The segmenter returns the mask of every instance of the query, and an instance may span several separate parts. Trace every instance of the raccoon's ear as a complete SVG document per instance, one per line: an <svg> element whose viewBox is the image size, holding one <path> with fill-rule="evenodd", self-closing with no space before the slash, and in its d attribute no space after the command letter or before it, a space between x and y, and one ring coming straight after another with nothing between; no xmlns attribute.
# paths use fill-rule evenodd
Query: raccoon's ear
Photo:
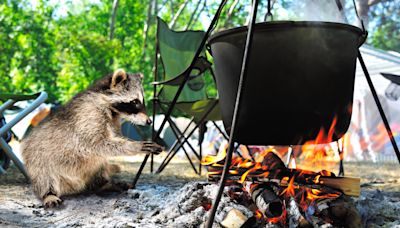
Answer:
<svg viewBox="0 0 400 228"><path fill-rule="evenodd" d="M123 69L119 69L115 71L112 76L111 84L111 88L114 88L119 84L123 82L127 79L127 75L125 71Z"/></svg>

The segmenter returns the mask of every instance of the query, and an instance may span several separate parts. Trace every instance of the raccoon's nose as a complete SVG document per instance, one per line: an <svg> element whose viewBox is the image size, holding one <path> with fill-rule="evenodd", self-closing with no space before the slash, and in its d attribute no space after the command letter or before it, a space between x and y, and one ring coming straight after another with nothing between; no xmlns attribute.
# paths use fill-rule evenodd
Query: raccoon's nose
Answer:
<svg viewBox="0 0 400 228"><path fill-rule="evenodd" d="M151 125L152 123L152 121L149 117L146 122L147 125Z"/></svg>

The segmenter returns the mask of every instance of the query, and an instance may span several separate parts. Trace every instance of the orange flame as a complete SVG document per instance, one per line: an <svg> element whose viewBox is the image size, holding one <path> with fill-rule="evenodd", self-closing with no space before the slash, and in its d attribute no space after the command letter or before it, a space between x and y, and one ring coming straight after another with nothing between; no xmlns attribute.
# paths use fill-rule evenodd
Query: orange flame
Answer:
<svg viewBox="0 0 400 228"><path fill-rule="evenodd" d="M284 189L280 195L283 196L281 195L291 196L295 196L295 191L294 178L293 176L290 180L290 181L286 189Z"/></svg>
<svg viewBox="0 0 400 228"><path fill-rule="evenodd" d="M300 159L304 159L302 163L298 162L297 164L301 169L299 175L299 169L287 176L280 176L276 183L280 182L280 186L288 186L278 195L281 197L293 197L297 201L301 198L299 204L302 209L306 210L312 202L322 199L336 198L340 196L341 192L331 191L323 191L303 186L296 182L296 178L301 178L305 176L307 181L317 184L321 184L320 177L334 175L329 171L325 170L330 163L338 163L334 156L335 152L333 145L321 145L332 142L335 132L335 127L338 119L335 116L327 133L324 129L320 130L316 138L307 142L299 148L301 150ZM276 155L274 147L268 147L263 150L258 149L256 153L252 154L254 158L253 160L250 155L251 151L244 149L246 156L242 157L233 156L229 174L236 175L242 174L236 183L241 183L244 187L248 182L252 183L251 187L258 185L252 182L252 178L256 177L275 178L269 176L272 172L274 164L267 163L272 167L267 167L264 160L268 153L274 152ZM225 147L221 147L219 153L215 156L206 156L202 161L202 165L206 165L210 167L209 175L218 174L222 173L222 162L226 156L227 144ZM286 220L286 209L281 216L273 218L264 218L271 223L284 223ZM261 211L257 210L255 216L258 220L263 218ZM308 170L314 170L317 168L322 171L316 173Z"/></svg>
<svg viewBox="0 0 400 228"><path fill-rule="evenodd" d="M306 196L308 200L313 201L317 200L318 199L323 199L336 198L340 196L340 194L338 193L327 193L320 191L322 190L315 189L311 189L307 188L306 190L307 194Z"/></svg>
<svg viewBox="0 0 400 228"><path fill-rule="evenodd" d="M314 170L314 171L324 169L328 167L332 167L337 164L340 158L336 152L337 148L335 149L336 143L331 143L333 140L335 131L335 127L337 122L337 117L334 118L330 126L327 135L322 127L317 136L314 140L307 141L301 148L300 155L300 159L298 159L302 161L297 163L297 166L303 169Z"/></svg>
<svg viewBox="0 0 400 228"><path fill-rule="evenodd" d="M216 156L208 155L203 158L201 162L202 165L207 166L209 165L213 165L225 159L226 155L226 148L225 148L221 150L220 149Z"/></svg>
<svg viewBox="0 0 400 228"><path fill-rule="evenodd" d="M280 223L283 222L283 224L286 220L287 212L288 211L284 210L281 216L272 218L267 218L267 222L274 224Z"/></svg>
<svg viewBox="0 0 400 228"><path fill-rule="evenodd" d="M256 219L260 220L261 219L263 218L263 215L260 210L257 209L255 212L255 215Z"/></svg>

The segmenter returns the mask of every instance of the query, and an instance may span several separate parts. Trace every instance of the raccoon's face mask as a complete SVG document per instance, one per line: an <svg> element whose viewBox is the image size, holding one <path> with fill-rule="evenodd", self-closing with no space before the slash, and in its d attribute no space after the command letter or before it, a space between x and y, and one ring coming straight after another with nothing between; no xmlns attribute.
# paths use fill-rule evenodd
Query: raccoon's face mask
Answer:
<svg viewBox="0 0 400 228"><path fill-rule="evenodd" d="M133 123L133 124L142 125L151 124L151 119L147 116L144 101L142 82L143 76L142 74L128 74L122 70L118 70L112 75L110 89L112 93L112 103L111 107L112 111L119 114L123 118Z"/></svg>

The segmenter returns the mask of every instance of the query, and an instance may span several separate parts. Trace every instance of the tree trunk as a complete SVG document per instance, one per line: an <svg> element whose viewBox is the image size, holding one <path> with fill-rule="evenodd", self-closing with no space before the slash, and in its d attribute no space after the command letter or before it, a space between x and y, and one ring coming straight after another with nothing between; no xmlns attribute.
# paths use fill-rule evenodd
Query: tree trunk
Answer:
<svg viewBox="0 0 400 228"><path fill-rule="evenodd" d="M201 3L201 0L198 0L198 1L196 5L195 9L191 15L191 16L188 23L185 28L185 30L188 30L198 10Z"/></svg>
<svg viewBox="0 0 400 228"><path fill-rule="evenodd" d="M179 17L180 16L187 5L189 1L190 0L186 0L179 8L177 12L174 16L169 25L170 28L173 29L174 29L174 28Z"/></svg>
<svg viewBox="0 0 400 228"><path fill-rule="evenodd" d="M235 11L235 8L239 2L239 0L235 0L230 7L228 11L228 13L226 19L226 23L225 21L224 27L227 28L231 25L232 25L231 20L233 15Z"/></svg>
<svg viewBox="0 0 400 228"><path fill-rule="evenodd" d="M202 7L199 11L196 16L193 20L191 24L192 25L197 24L195 23L199 20L200 16L205 9L206 9L207 5L207 0L204 0L203 6Z"/></svg>
<svg viewBox="0 0 400 228"><path fill-rule="evenodd" d="M112 13L110 23L110 31L109 38L111 41L114 37L115 23L117 11L119 3L119 0L114 0L112 9Z"/></svg>
<svg viewBox="0 0 400 228"><path fill-rule="evenodd" d="M156 9L156 0L150 0L147 13L147 18L144 26L143 43L144 41L143 45L142 56L144 57L146 52L147 46L148 35L151 24L153 24L153 17L157 16L156 15L156 14L153 15L152 9L154 9L154 13L156 13L157 10L152 7L155 7Z"/></svg>

